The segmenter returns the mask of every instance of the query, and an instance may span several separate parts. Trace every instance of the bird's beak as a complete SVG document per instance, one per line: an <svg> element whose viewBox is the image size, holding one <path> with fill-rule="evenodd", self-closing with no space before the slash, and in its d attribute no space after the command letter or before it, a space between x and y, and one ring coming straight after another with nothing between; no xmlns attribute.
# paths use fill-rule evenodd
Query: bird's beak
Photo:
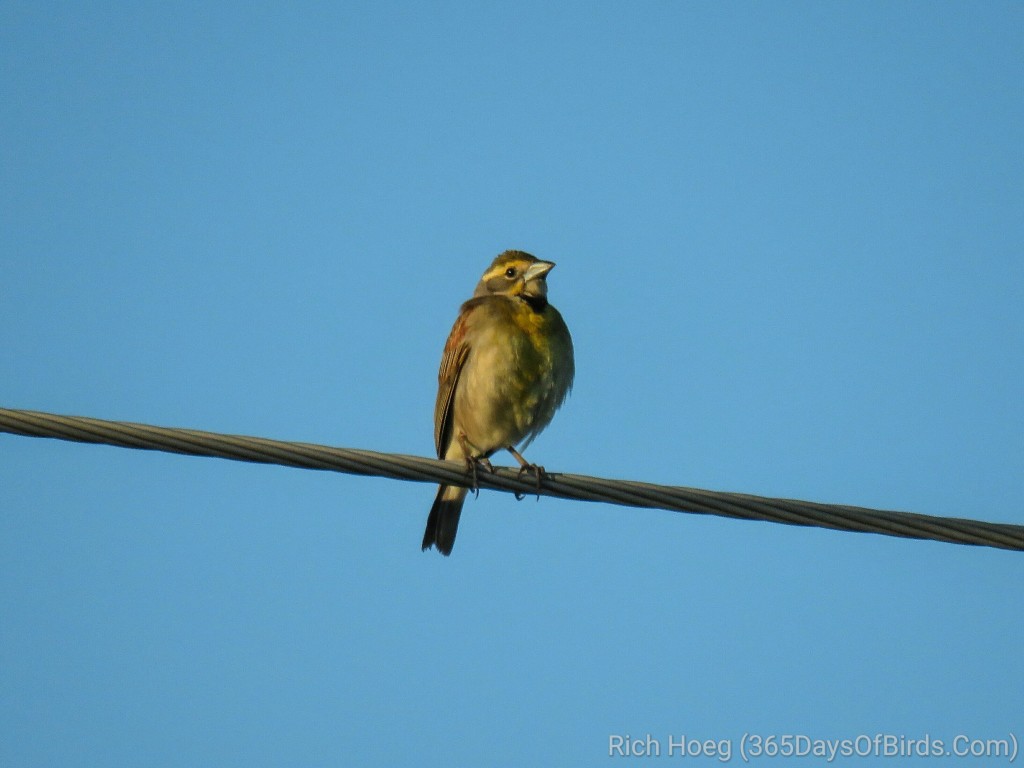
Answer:
<svg viewBox="0 0 1024 768"><path fill-rule="evenodd" d="M532 281L545 277L549 271L555 267L555 262L539 261L531 265L524 274L524 281L528 283Z"/></svg>

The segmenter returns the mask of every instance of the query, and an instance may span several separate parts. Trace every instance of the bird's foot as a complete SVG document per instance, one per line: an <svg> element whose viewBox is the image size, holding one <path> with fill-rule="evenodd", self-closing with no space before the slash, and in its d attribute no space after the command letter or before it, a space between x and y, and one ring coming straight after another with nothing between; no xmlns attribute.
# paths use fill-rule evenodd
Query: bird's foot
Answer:
<svg viewBox="0 0 1024 768"><path fill-rule="evenodd" d="M467 464L467 471L471 474L472 480L472 484L471 489L477 498L479 496L478 467L482 467L488 472L493 473L494 469L488 458L482 457L467 456L465 460Z"/></svg>
<svg viewBox="0 0 1024 768"><path fill-rule="evenodd" d="M527 464L520 467L517 478L521 480L524 473L531 473L535 475L536 481L537 498L539 501L541 487L543 478L547 475L543 466L535 464ZM525 499L525 494L515 493L517 500Z"/></svg>
<svg viewBox="0 0 1024 768"><path fill-rule="evenodd" d="M509 446L507 450L514 456L520 465L517 479L521 480L524 473L533 473L536 479L537 498L539 499L542 481L547 474L543 466L527 462L513 447ZM518 501L525 497L525 494L521 494L517 492L515 495Z"/></svg>

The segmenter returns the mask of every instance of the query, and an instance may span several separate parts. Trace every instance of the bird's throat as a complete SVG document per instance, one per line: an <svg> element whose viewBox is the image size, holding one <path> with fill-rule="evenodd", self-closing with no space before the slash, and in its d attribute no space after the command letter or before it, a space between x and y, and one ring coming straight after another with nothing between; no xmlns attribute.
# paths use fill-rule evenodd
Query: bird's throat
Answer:
<svg viewBox="0 0 1024 768"><path fill-rule="evenodd" d="M534 296L526 294L520 294L519 298L525 302L534 312L540 313L547 307L548 303L546 296Z"/></svg>

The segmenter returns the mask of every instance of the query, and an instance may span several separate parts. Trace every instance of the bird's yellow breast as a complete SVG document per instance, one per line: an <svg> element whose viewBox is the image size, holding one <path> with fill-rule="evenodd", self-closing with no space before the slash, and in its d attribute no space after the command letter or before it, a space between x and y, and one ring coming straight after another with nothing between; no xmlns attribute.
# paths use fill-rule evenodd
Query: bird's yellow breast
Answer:
<svg viewBox="0 0 1024 768"><path fill-rule="evenodd" d="M540 312L535 311L525 302L514 302L514 310L512 316L513 321L519 329L528 335L535 343L544 340L545 331L550 324L546 315L547 310Z"/></svg>

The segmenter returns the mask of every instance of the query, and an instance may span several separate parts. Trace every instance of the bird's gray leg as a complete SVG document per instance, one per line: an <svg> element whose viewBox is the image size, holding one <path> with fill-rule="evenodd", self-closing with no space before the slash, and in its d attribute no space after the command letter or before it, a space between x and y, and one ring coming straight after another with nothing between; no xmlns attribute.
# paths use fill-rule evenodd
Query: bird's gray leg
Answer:
<svg viewBox="0 0 1024 768"><path fill-rule="evenodd" d="M459 433L458 438L464 452L467 469L470 473L472 477L472 490L478 498L479 494L479 487L477 474L478 470L478 466L482 466L489 472L493 473L494 469L488 458L482 456L482 452L470 443L464 433Z"/></svg>

